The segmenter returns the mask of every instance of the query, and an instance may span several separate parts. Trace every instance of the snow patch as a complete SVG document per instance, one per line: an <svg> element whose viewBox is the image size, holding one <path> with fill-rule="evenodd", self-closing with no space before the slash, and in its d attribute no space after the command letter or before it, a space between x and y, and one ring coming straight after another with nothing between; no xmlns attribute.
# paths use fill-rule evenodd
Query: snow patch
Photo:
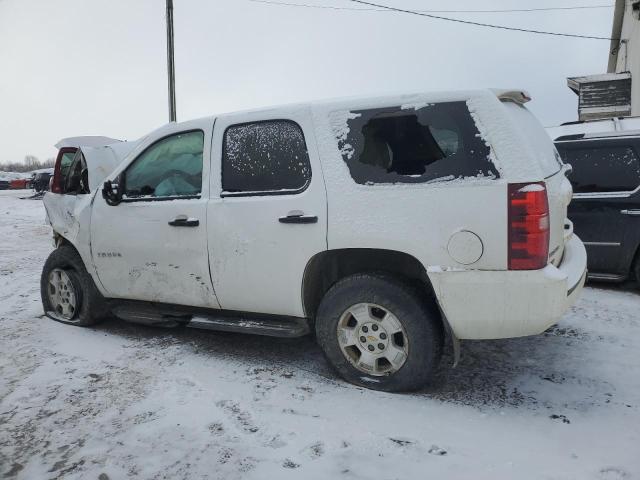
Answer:
<svg viewBox="0 0 640 480"><path fill-rule="evenodd" d="M401 105L401 110L406 110L410 109L419 110L428 106L434 105L435 104L425 101L421 101L423 102L408 103Z"/></svg>
<svg viewBox="0 0 640 480"><path fill-rule="evenodd" d="M334 111L329 114L330 123L335 137L338 141L340 153L350 159L351 159L354 153L354 149L353 146L346 142L350 129L348 125L348 121L354 119L359 118L362 114L354 113L348 110L337 110L339 111Z"/></svg>
<svg viewBox="0 0 640 480"><path fill-rule="evenodd" d="M545 189L544 185L538 184L530 184L523 187L518 190L519 193L536 192L544 191Z"/></svg>

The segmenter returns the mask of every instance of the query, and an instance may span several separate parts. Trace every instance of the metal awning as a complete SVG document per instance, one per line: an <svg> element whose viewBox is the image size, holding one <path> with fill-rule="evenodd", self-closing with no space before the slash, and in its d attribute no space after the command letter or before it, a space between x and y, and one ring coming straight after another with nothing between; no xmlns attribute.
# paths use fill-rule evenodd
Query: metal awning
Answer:
<svg viewBox="0 0 640 480"><path fill-rule="evenodd" d="M631 116L631 75L628 71L621 73L611 73L567 78L567 84L579 97L579 117L580 121L595 119Z"/></svg>

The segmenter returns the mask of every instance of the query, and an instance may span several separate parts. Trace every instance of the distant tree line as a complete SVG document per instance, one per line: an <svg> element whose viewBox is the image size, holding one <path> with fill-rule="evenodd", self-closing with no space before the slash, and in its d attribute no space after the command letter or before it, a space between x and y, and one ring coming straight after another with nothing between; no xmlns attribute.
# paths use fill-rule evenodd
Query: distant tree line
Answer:
<svg viewBox="0 0 640 480"><path fill-rule="evenodd" d="M43 161L39 160L36 156L30 155L26 155L23 162L14 162L0 163L0 171L15 172L28 172L34 170L54 167L55 163L55 159L51 158Z"/></svg>

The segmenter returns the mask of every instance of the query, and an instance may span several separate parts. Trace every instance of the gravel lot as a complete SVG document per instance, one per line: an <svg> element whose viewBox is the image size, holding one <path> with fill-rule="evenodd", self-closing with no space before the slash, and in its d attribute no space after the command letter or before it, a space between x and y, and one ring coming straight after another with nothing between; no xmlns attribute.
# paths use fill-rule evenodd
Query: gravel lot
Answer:
<svg viewBox="0 0 640 480"><path fill-rule="evenodd" d="M433 386L411 395L384 394L354 387L333 376L312 338L289 340L202 331L149 328L112 320L92 329L65 326L43 317L39 295L39 278L42 264L52 248L50 228L45 223L41 201L18 199L28 192L2 192L0 199L0 477L27 479L110 479L289 478L402 479L406 478L541 479L640 479L640 291L633 285L586 288L580 301L558 326L537 337L487 342L464 342L461 366L451 370L449 354Z"/></svg>

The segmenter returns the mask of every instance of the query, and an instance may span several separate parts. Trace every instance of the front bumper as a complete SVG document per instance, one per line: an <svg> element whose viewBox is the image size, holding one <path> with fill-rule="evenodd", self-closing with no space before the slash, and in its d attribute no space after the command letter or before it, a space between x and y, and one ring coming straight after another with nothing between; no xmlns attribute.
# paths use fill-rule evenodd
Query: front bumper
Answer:
<svg viewBox="0 0 640 480"><path fill-rule="evenodd" d="M440 270L428 273L441 309L457 339L494 339L516 337L538 334L555 324L578 298L585 282L587 259L585 247L577 235L572 235L565 245L564 256L558 268L550 264L543 269L532 271L488 271L472 270L454 271Z"/></svg>

